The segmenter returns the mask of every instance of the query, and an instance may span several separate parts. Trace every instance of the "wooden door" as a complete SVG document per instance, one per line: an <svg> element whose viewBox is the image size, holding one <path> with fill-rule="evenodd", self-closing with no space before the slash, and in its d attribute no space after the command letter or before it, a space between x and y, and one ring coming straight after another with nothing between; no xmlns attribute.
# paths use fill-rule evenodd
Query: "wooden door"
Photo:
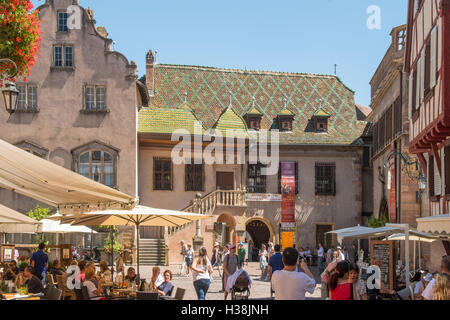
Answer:
<svg viewBox="0 0 450 320"><path fill-rule="evenodd" d="M234 173L232 172L217 172L216 175L216 182L217 190L234 190Z"/></svg>

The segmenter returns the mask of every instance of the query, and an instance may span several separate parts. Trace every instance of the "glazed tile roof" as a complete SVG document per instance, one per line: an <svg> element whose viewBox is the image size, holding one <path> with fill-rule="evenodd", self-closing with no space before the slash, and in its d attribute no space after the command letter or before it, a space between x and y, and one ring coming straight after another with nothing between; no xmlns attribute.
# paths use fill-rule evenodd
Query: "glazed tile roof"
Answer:
<svg viewBox="0 0 450 320"><path fill-rule="evenodd" d="M140 110L138 116L138 133L166 133L171 134L178 129L184 129L188 131L192 134L194 133L194 123L197 122L201 123L188 106L184 105L178 108L165 108L145 107ZM203 127L202 130L204 132Z"/></svg>
<svg viewBox="0 0 450 320"><path fill-rule="evenodd" d="M176 108L184 103L187 94L187 103L192 109L197 118L201 120L206 130L215 126L226 124L225 120L219 121L220 117L229 105L230 93L232 94L232 110L242 118L255 107L263 114L261 123L262 129L276 128L276 119L284 109L290 110L294 115L293 132L280 134L282 144L351 144L358 140L366 126L366 122L358 121L355 109L354 92L344 85L337 76L261 71L233 70L209 67L155 64L155 95L151 100L152 107L161 109L160 118L174 116L161 111ZM313 133L311 120L315 113L321 109L330 116L328 133ZM146 121L144 114L140 114L139 121ZM150 130L160 130L159 127ZM160 129L169 130L165 127Z"/></svg>
<svg viewBox="0 0 450 320"><path fill-rule="evenodd" d="M331 117L331 115L327 112L322 109L318 110L314 115L316 117Z"/></svg>
<svg viewBox="0 0 450 320"><path fill-rule="evenodd" d="M247 131L247 127L245 122L242 117L238 114L236 112L233 108L229 107L228 107L219 118L219 119L216 123L213 128L221 131L223 135L226 135L226 129Z"/></svg>

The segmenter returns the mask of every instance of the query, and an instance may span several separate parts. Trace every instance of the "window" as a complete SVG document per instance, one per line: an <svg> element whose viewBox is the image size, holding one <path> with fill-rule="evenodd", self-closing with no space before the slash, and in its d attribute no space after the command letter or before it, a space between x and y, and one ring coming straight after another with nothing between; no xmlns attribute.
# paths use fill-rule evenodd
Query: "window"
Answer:
<svg viewBox="0 0 450 320"><path fill-rule="evenodd" d="M332 231L333 230L333 226L332 225L322 224L316 224L315 228L316 242L316 247L318 247L319 243L323 243L322 244L326 251L326 249L331 247L333 243L332 242L333 238L331 233L327 233Z"/></svg>
<svg viewBox="0 0 450 320"><path fill-rule="evenodd" d="M418 108L417 103L417 98L416 100L417 92L417 66L413 73L412 84L412 89L411 88L408 90L412 90L411 105L412 115L415 113L417 108Z"/></svg>
<svg viewBox="0 0 450 320"><path fill-rule="evenodd" d="M371 147L364 147L363 150L363 167L366 168L370 168L371 166Z"/></svg>
<svg viewBox="0 0 450 320"><path fill-rule="evenodd" d="M336 195L336 165L334 164L321 163L317 163L315 168L316 168L315 172L316 178L316 195L332 195L332 196Z"/></svg>
<svg viewBox="0 0 450 320"><path fill-rule="evenodd" d="M425 73L424 78L425 76L424 83L424 96L426 97L430 91L430 80L431 70L430 72L431 64L431 41L432 40L428 39L425 49Z"/></svg>
<svg viewBox="0 0 450 320"><path fill-rule="evenodd" d="M26 84L21 85L17 85L17 89L19 90L19 94L17 104L17 108L20 110L36 110L37 108L37 86L28 84Z"/></svg>
<svg viewBox="0 0 450 320"><path fill-rule="evenodd" d="M247 116L248 122L248 129L253 130L259 131L261 128L261 116Z"/></svg>
<svg viewBox="0 0 450 320"><path fill-rule="evenodd" d="M249 164L248 167L247 184L247 188L249 193L266 193L266 176L262 174L262 168L265 168L265 166L261 164Z"/></svg>
<svg viewBox="0 0 450 320"><path fill-rule="evenodd" d="M86 152L80 155L79 160L79 173L87 178L106 185L110 187L115 187L114 168L114 163L112 155L106 152L98 150Z"/></svg>
<svg viewBox="0 0 450 320"><path fill-rule="evenodd" d="M328 132L328 118L316 118L315 122L316 124L315 129L316 127L316 132Z"/></svg>
<svg viewBox="0 0 450 320"><path fill-rule="evenodd" d="M88 85L86 86L85 87L85 110L104 110L105 108L105 99L106 91L105 86L101 85Z"/></svg>
<svg viewBox="0 0 450 320"><path fill-rule="evenodd" d="M154 190L172 190L173 186L172 167L172 163L171 159L158 159L154 158Z"/></svg>
<svg viewBox="0 0 450 320"><path fill-rule="evenodd" d="M299 194L299 177L298 162L295 162L295 193L296 195ZM281 163L283 162L280 162L278 174L278 193L281 194Z"/></svg>
<svg viewBox="0 0 450 320"><path fill-rule="evenodd" d="M450 147L445 147L444 151L445 171L445 193L446 195L450 195Z"/></svg>
<svg viewBox="0 0 450 320"><path fill-rule="evenodd" d="M188 191L203 191L203 184L204 172L203 174L204 166L201 164L186 164L185 167L185 190Z"/></svg>
<svg viewBox="0 0 450 320"><path fill-rule="evenodd" d="M58 12L58 32L67 32L68 30L68 26L67 22L68 20L68 16L67 12Z"/></svg>
<svg viewBox="0 0 450 320"><path fill-rule="evenodd" d="M46 158L49 151L49 150L42 147L32 142L26 141L28 140L24 140L20 142L15 144L15 146L24 150L34 155L42 158Z"/></svg>
<svg viewBox="0 0 450 320"><path fill-rule="evenodd" d="M53 66L56 67L73 67L74 65L73 51L73 47L71 46L54 46L53 59Z"/></svg>

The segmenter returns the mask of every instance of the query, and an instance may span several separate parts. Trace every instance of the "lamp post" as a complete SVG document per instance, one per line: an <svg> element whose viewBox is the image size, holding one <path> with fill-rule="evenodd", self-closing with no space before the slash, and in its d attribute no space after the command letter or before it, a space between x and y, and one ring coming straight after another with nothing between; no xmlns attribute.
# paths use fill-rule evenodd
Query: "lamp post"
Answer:
<svg viewBox="0 0 450 320"><path fill-rule="evenodd" d="M10 81L6 81L2 90L2 94L4 99L6 111L11 114L15 112L17 108L17 103L19 92L14 83ZM2 63L9 63L13 65L15 70L14 74L9 78L14 78L17 74L18 71L17 66L13 60L6 58L2 58L0 61Z"/></svg>

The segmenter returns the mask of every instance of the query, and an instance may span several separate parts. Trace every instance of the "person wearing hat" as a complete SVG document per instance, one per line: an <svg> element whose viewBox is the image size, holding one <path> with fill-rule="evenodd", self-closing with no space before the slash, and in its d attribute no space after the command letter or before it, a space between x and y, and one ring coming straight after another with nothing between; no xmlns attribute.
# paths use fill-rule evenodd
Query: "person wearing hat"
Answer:
<svg viewBox="0 0 450 320"><path fill-rule="evenodd" d="M211 263L213 270L217 268L217 269L219 273L219 277L222 277L220 269L220 265L219 248L219 243L217 242L215 242L212 254Z"/></svg>
<svg viewBox="0 0 450 320"><path fill-rule="evenodd" d="M244 267L245 264L246 250L245 250L243 242L239 242L238 246L239 246L238 250L239 262L241 268Z"/></svg>
<svg viewBox="0 0 450 320"><path fill-rule="evenodd" d="M338 258L337 262L344 261L346 260L344 253L342 251L342 247L338 246L337 248L338 254Z"/></svg>
<svg viewBox="0 0 450 320"><path fill-rule="evenodd" d="M427 286L433 279L433 275L430 273L422 272L421 278L419 282L417 282L417 283L414 290L414 295L416 300L422 300L422 294Z"/></svg>

